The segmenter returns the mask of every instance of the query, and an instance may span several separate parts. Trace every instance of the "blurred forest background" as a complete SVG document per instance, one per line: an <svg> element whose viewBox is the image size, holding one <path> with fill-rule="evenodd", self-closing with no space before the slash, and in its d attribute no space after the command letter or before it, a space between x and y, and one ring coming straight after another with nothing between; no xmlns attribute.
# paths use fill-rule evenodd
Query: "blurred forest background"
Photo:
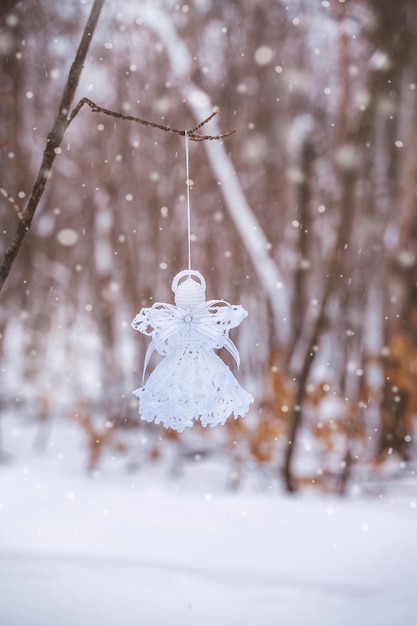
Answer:
<svg viewBox="0 0 417 626"><path fill-rule="evenodd" d="M251 473L281 482L289 492L308 484L340 493L395 462L395 473L409 467L417 453L413 437L417 407L417 4L412 0L195 0L189 4L171 0L106 0L87 58L74 104L85 95L102 107L183 129L192 127L218 106L221 112L203 131L211 134L236 129L236 133L221 142L191 143L193 264L207 279L207 296L242 304L250 315L232 337L241 352L240 382L256 396L250 415L213 430L196 427L180 435L140 422L132 390L139 387L147 341L129 326L138 309L158 300L172 302L171 278L187 265L184 142L181 137L82 109L65 134L38 211L2 293L0 309L0 455L2 415L14 412L17 420L38 420L37 448L47 447L49 430L56 420L70 420L85 434L87 465L92 471L106 461L106 454L125 454L127 467L138 469L145 463L173 457L173 469L212 454L226 462L229 485L236 487ZM7 250L31 191L90 8L91 1L3 0L0 9L0 255Z"/></svg>

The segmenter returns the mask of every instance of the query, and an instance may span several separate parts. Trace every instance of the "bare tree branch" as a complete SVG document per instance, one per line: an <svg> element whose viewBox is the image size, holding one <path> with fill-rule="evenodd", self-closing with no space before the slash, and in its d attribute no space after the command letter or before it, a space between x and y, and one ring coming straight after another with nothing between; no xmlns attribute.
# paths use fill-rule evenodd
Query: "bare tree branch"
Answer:
<svg viewBox="0 0 417 626"><path fill-rule="evenodd" d="M58 112L48 136L41 165L26 207L18 224L15 235L6 251L0 267L0 293L2 289L23 242L24 238L30 227L36 210L42 197L51 169L57 153L56 149L60 146L66 129L70 121L68 115L79 81L89 47L105 0L94 0L92 8L83 33L75 58L71 67Z"/></svg>
<svg viewBox="0 0 417 626"><path fill-rule="evenodd" d="M4 255L0 268L0 293L9 274L26 234L30 228L35 212L43 194L52 166L66 130L85 104L89 106L93 112L103 113L116 118L133 122L183 136L187 135L191 141L220 140L233 134L235 130L216 135L201 135L195 132L206 124L218 113L218 109L194 127L188 130L181 130L110 110L99 106L87 98L82 98L69 114L69 112L80 77L85 59L105 0L95 0L88 20L74 61L71 68L59 108L58 114L48 135L41 165L27 205L23 213L6 190L1 192L13 205L18 214L19 220L15 235Z"/></svg>
<svg viewBox="0 0 417 626"><path fill-rule="evenodd" d="M194 132L206 124L218 113L218 108L209 116L192 129L186 130L180 130L169 127L171 126L164 125L139 118L115 112L97 105L91 100L89 98L83 97L75 107L68 118L67 126L72 122L83 106L85 104L89 106L93 112L103 113L110 116L120 119L135 122L150 127L177 134L184 137L186 133L191 141L220 140L233 134L235 130L229 131L219 135L201 135Z"/></svg>

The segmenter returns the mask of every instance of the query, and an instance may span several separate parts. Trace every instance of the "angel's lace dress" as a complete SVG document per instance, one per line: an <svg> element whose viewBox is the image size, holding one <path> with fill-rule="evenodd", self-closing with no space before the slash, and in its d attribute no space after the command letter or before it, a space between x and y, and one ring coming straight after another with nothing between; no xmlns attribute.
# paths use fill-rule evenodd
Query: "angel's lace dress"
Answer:
<svg viewBox="0 0 417 626"><path fill-rule="evenodd" d="M181 431L186 427L193 425L194 420L200 420L203 426L223 424L232 413L235 418L245 415L253 400L252 396L242 388L229 368L213 350L225 347L238 362L239 358L237 349L228 337L229 329L239 325L248 313L240 306L234 306L222 301L209 301L194 307L182 308L161 303L142 309L133 322L131 326L153 338L145 360L145 369L152 353L155 349L164 357L154 370L145 384L133 392L139 399L139 412L142 419Z"/></svg>

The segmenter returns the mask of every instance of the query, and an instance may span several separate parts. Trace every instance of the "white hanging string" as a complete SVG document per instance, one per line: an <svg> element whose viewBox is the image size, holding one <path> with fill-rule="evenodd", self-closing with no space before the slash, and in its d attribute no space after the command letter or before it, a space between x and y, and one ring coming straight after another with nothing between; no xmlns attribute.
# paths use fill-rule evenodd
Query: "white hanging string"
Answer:
<svg viewBox="0 0 417 626"><path fill-rule="evenodd" d="M191 263L191 211L190 192L191 180L190 182L189 161L189 142L188 131L185 131L185 146L186 168L186 172L187 202L187 221L188 243L188 268L190 272L192 268Z"/></svg>

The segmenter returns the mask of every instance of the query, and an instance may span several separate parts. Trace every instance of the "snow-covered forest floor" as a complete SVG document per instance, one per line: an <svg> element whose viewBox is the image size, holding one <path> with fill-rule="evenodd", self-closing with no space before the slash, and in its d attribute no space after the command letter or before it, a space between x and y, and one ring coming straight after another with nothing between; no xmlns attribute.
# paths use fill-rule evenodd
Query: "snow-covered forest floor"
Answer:
<svg viewBox="0 0 417 626"><path fill-rule="evenodd" d="M86 475L79 430L67 423L54 425L46 450L41 456L33 451L35 431L31 425L17 428L15 419L2 420L3 449L8 454L0 468L0 625L5 626L187 626L231 626L276 625L289 626L414 625L417 613L417 483L398 483L369 498L359 494L341 498L305 491L290 498L276 488L262 491L249 481L234 494L225 489L224 467L217 461L203 461L185 466L181 476L172 477L163 461L129 473L121 459L106 458L99 473Z"/></svg>

